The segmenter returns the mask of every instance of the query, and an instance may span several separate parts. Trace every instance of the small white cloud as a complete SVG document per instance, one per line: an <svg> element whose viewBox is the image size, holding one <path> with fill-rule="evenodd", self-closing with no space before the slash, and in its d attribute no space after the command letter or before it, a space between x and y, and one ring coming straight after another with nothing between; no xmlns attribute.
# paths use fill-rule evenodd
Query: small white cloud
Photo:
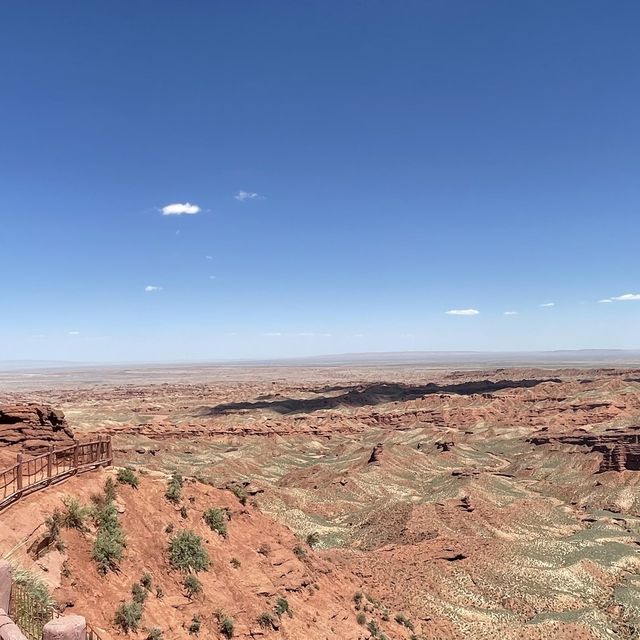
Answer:
<svg viewBox="0 0 640 640"><path fill-rule="evenodd" d="M462 316L474 316L479 315L479 311L475 309L470 308L468 309L456 309L449 310L445 313L449 315Z"/></svg>
<svg viewBox="0 0 640 640"><path fill-rule="evenodd" d="M550 308L555 306L555 303L553 302L550 302L541 304L540 303L540 307L545 308Z"/></svg>
<svg viewBox="0 0 640 640"><path fill-rule="evenodd" d="M147 285L144 290L146 292L157 292L163 290L163 287L159 286L151 285Z"/></svg>
<svg viewBox="0 0 640 640"><path fill-rule="evenodd" d="M204 259L209 260L213 260L213 256L209 255L208 255L204 257L206 258Z"/></svg>
<svg viewBox="0 0 640 640"><path fill-rule="evenodd" d="M161 210L163 216L176 215L193 215L197 214L201 212L201 208L197 205L187 202L185 203L175 203L164 206Z"/></svg>
<svg viewBox="0 0 640 640"><path fill-rule="evenodd" d="M611 303L614 301L611 299L602 299L598 301L600 304L604 304Z"/></svg>
<svg viewBox="0 0 640 640"><path fill-rule="evenodd" d="M70 336L76 336L80 335L80 332L78 331L69 331L68 334Z"/></svg>
<svg viewBox="0 0 640 640"><path fill-rule="evenodd" d="M616 301L640 301L640 294L633 294L630 293L619 296L616 296L611 298L611 300Z"/></svg>
<svg viewBox="0 0 640 640"><path fill-rule="evenodd" d="M505 310L504 315L508 316L512 316L519 315L519 312L517 311L506 311Z"/></svg>
<svg viewBox="0 0 640 640"><path fill-rule="evenodd" d="M248 192L243 190L239 190L234 196L235 199L241 202L248 201L246 200L256 199L261 200L265 198L259 194L254 192Z"/></svg>

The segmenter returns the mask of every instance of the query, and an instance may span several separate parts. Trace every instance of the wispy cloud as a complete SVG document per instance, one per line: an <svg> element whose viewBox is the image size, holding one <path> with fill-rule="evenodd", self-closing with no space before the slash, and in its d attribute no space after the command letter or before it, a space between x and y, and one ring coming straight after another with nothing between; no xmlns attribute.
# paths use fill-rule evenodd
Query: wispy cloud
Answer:
<svg viewBox="0 0 640 640"><path fill-rule="evenodd" d="M463 316L474 316L479 315L479 311L475 309L470 308L468 309L453 309L446 311L446 315Z"/></svg>
<svg viewBox="0 0 640 640"><path fill-rule="evenodd" d="M283 334L280 332L266 332L261 335L268 337L281 337Z"/></svg>
<svg viewBox="0 0 640 640"><path fill-rule="evenodd" d="M549 303L544 303L540 304L540 307L545 308L550 308L555 306L555 303L553 302L547 302Z"/></svg>
<svg viewBox="0 0 640 640"><path fill-rule="evenodd" d="M624 294L619 296L615 296L610 299L612 301L640 301L640 294L636 294L628 293L629 294Z"/></svg>
<svg viewBox="0 0 640 640"><path fill-rule="evenodd" d="M213 260L213 256L209 255L206 255L205 258L207 260Z"/></svg>
<svg viewBox="0 0 640 640"><path fill-rule="evenodd" d="M157 292L163 290L163 287L154 285L147 285L144 290L144 291L149 293L153 292Z"/></svg>
<svg viewBox="0 0 640 640"><path fill-rule="evenodd" d="M612 303L614 301L611 299L602 299L598 301L599 303L604 304L608 303Z"/></svg>
<svg viewBox="0 0 640 640"><path fill-rule="evenodd" d="M197 205L187 202L185 203L173 203L165 206L161 208L162 215L166 216L173 215L194 215L200 213L202 209Z"/></svg>
<svg viewBox="0 0 640 640"><path fill-rule="evenodd" d="M234 195L235 199L241 202L254 199L261 200L266 199L258 193L241 190Z"/></svg>
<svg viewBox="0 0 640 640"><path fill-rule="evenodd" d="M517 311L506 311L505 310L504 315L508 316L512 316L519 315L519 312Z"/></svg>
<svg viewBox="0 0 640 640"><path fill-rule="evenodd" d="M70 336L76 336L80 335L80 332L78 331L69 331L68 334Z"/></svg>

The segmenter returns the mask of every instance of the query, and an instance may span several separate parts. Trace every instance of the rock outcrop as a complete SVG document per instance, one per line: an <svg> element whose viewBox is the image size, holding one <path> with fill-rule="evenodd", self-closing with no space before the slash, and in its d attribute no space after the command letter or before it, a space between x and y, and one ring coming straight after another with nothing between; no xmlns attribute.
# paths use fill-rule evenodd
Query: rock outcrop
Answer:
<svg viewBox="0 0 640 640"><path fill-rule="evenodd" d="M62 446L73 443L74 435L65 418L64 413L47 405L32 403L21 403L19 404L0 405L0 445L13 445L20 446L24 451L35 453L45 450L49 445Z"/></svg>

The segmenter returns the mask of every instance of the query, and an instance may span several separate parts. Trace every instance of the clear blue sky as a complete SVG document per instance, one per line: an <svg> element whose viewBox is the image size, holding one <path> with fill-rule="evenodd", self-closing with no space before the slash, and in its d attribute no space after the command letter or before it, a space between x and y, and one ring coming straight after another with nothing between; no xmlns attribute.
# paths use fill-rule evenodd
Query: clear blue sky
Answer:
<svg viewBox="0 0 640 640"><path fill-rule="evenodd" d="M639 347L640 299L612 300L624 295L640 298L639 234L640 230L640 3L633 1L333 1L20 1L0 3L0 198L2 250L0 254L0 359L161 360L281 356L380 350L496 350Z"/></svg>

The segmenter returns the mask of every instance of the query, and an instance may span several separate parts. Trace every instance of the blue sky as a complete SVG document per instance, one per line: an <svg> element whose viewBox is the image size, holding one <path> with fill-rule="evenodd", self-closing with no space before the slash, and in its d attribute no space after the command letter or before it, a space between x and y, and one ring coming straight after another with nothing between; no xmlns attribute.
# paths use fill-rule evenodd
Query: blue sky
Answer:
<svg viewBox="0 0 640 640"><path fill-rule="evenodd" d="M163 360L266 357L381 350L506 350L639 347L640 300L612 298L640 294L638 255L640 187L640 86L639 3L628 1L410 1L396 2L204 1L50 2L28 0L0 3L0 174L2 250L0 254L0 359Z"/></svg>

